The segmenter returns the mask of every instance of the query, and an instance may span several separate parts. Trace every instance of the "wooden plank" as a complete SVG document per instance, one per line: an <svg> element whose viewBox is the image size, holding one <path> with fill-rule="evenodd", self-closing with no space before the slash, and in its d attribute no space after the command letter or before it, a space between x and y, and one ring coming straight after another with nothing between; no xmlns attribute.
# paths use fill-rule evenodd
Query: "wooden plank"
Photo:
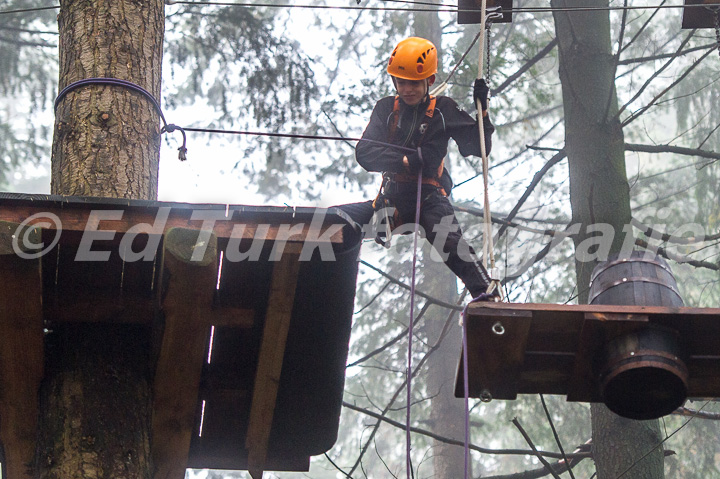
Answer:
<svg viewBox="0 0 720 479"><path fill-rule="evenodd" d="M261 479L265 466L269 441L285 349L286 340L291 318L300 264L299 260L300 248L287 248L273 269L271 286L256 375L254 383L249 424L246 439L246 447L248 451L248 469L253 479Z"/></svg>
<svg viewBox="0 0 720 479"><path fill-rule="evenodd" d="M720 396L720 308L696 308L668 306L521 304L517 303L484 303L469 305L467 314L470 369L470 389L472 397L481 397L485 388L497 399L514 399L516 394L531 393L566 394L569 401L597 402L602 400L595 362L605 345L614 338L640 330L652 324L676 330L688 355L687 364L689 372L688 397ZM517 333L522 330L512 323L512 317L531 317L527 336ZM498 321L502 323L508 336L491 334L491 326ZM462 396L462 382L458 376L455 395Z"/></svg>
<svg viewBox="0 0 720 479"><path fill-rule="evenodd" d="M253 327L255 323L255 311L249 308L227 307L216 307L213 312L212 324L217 327L220 326L225 326L243 328L249 329Z"/></svg>
<svg viewBox="0 0 720 479"><path fill-rule="evenodd" d="M518 389L518 394L564 394L567 390L567 386L575 365L575 354L559 352L558 353L536 352L527 351L520 376L520 383Z"/></svg>
<svg viewBox="0 0 720 479"><path fill-rule="evenodd" d="M163 268L169 279L162 286L163 296L162 308L165 314L165 325L155 378L151 445L156 479L184 479L195 421L201 374L207 346L208 333L212 316L212 306L218 271L217 239L211 235L202 258L193 262L193 254L200 231L177 228L168 231L164 242Z"/></svg>
<svg viewBox="0 0 720 479"><path fill-rule="evenodd" d="M535 314L546 312L554 314L569 313L571 318L576 318L585 313L596 313L601 315L618 314L645 314L650 316L657 315L680 315L685 316L690 315L700 317L720 317L720 308L703 308L681 307L653 306L619 305L588 305L566 304L526 303L473 303L468 306L467 315L472 316L479 314L487 315L496 310L498 315L506 315L508 311L529 311Z"/></svg>
<svg viewBox="0 0 720 479"><path fill-rule="evenodd" d="M685 0L686 7L683 12L682 28L685 29L708 28L714 28L714 21L715 17L713 11L709 9L711 8L715 9L720 8L720 0ZM694 6L696 5L706 5L708 8L696 7L692 7L688 8L687 6Z"/></svg>
<svg viewBox="0 0 720 479"><path fill-rule="evenodd" d="M291 210L286 214L266 212L265 217L245 218L237 212L231 218L225 215L225 205L192 205L182 208L167 206L139 208L120 205L95 205L67 208L51 205L36 206L31 204L26 204L0 210L0 220L31 225L47 222L47 212L60 217L63 232L103 232L109 236L110 231L116 232L112 239L118 239L121 234L129 231L143 234L160 235L172 228L183 228L194 229L211 228L217 238L250 241L254 240L299 242L310 236L315 243L330 243L341 244L343 240L342 223L339 217L330 214L321 222L314 222L310 216L294 217ZM47 224L49 229L55 228L55 224Z"/></svg>
<svg viewBox="0 0 720 479"><path fill-rule="evenodd" d="M517 395L524 358L525 348L533 314L529 311L487 311L483 312L481 308L475 308L472 316L467 316L469 391L471 397L489 397L503 399L514 399ZM457 397L464 396L462 361L455 391Z"/></svg>
<svg viewBox="0 0 720 479"><path fill-rule="evenodd" d="M4 445L5 459L5 473L11 479L31 478L34 454L38 412L37 394L43 374L43 353L42 288L40 259L24 259L16 255L12 243L12 236L29 238L36 245L40 240L40 228L17 230L19 225L0 221L0 320L0 441Z"/></svg>

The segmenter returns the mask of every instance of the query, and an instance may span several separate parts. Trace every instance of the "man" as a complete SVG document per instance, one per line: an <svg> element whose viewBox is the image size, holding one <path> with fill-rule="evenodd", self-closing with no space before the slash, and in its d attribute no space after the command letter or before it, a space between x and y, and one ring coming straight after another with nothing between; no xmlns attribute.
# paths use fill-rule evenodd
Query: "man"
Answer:
<svg viewBox="0 0 720 479"><path fill-rule="evenodd" d="M477 260L473 250L464 239L448 197L453 184L444 163L450 137L454 139L462 156L481 156L478 121L460 108L454 100L445 96L430 96L429 92L437 72L437 50L431 41L416 37L410 37L400 42L391 54L387 67L397 92L397 96L380 99L372 112L371 118L356 148L356 160L366 171L383 173L382 189L376 200L339 206L360 225L369 224L375 211L390 206L396 209L398 223L415 223L418 174L422 172L421 203L419 222L428 240L441 255L446 265L463 281L475 300L492 300L499 295L497 291L487 292L490 279L484 267ZM494 128L487 115L487 102L488 88L484 80L476 80L473 95L481 104L486 149L489 153Z"/></svg>

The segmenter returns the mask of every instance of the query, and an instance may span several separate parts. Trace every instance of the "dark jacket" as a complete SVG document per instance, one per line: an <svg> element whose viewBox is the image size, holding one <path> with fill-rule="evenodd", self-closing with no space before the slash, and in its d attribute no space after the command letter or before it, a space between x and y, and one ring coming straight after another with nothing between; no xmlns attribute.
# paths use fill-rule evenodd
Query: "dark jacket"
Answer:
<svg viewBox="0 0 720 479"><path fill-rule="evenodd" d="M421 146L423 165L423 177L434 177L447 153L449 139L453 138L463 156L473 155L481 156L477 119L461 109L453 99L445 96L437 96L435 110L429 122L424 136L420 134L419 127L424 121L429 99L412 108L400 100L400 114L394 138L390 138L393 110L395 97L385 97L378 102L373 110L370 120L356 148L356 160L366 171L402 173L406 171L403 165L403 156L410 156L411 153L367 140L385 142L416 149L421 138ZM488 117L484 117L483 125L487 154L491 148L491 138L494 128ZM443 186L452 185L448 172L445 168L440 179ZM445 190L450 193L448 186Z"/></svg>

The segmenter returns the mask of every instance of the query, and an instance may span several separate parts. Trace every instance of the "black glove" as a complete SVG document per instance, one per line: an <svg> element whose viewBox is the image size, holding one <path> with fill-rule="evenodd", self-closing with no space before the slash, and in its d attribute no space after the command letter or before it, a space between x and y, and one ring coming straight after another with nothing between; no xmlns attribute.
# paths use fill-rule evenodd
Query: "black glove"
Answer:
<svg viewBox="0 0 720 479"><path fill-rule="evenodd" d="M489 88L487 84L484 79L476 79L474 83L473 96L476 103L479 101L482 111L487 110L488 106L487 102L488 100Z"/></svg>
<svg viewBox="0 0 720 479"><path fill-rule="evenodd" d="M416 174L421 170L423 166L423 162L418 152L416 152L406 155L408 162L408 168L410 173Z"/></svg>

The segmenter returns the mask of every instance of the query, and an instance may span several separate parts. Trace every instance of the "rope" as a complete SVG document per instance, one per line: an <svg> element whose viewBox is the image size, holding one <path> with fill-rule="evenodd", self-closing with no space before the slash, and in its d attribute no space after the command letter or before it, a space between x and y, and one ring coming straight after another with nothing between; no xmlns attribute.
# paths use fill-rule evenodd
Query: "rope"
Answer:
<svg viewBox="0 0 720 479"><path fill-rule="evenodd" d="M465 318L467 308L467 304L461 314L462 332L462 343L463 353L462 357L463 365L464 406L465 410L464 418L465 424L464 449L464 479L468 479L469 475L469 461L470 457L469 444L470 423L469 388L468 355L467 330L467 322Z"/></svg>
<svg viewBox="0 0 720 479"><path fill-rule="evenodd" d="M478 112L478 124L482 161L482 166L484 185L484 208L483 212L484 222L483 255L483 265L487 270L487 258L490 257L490 272L495 268L495 263L493 251L492 216L490 211L488 161L484 130L484 123L480 101L476 99L476 108ZM464 479L468 479L470 455L469 448L469 432L470 428L469 413L469 380L467 352L467 327L465 319L466 307L462 315L464 387L465 415L465 437L464 442L465 454ZM477 80L481 79L483 74L485 37L482 33L486 31L487 15L487 0L481 0L481 18L479 54ZM496 287L502 296L502 291L497 281L492 278L492 272L487 293L491 293ZM489 46L488 48L487 60L489 65ZM489 77L489 66L487 76Z"/></svg>
<svg viewBox="0 0 720 479"><path fill-rule="evenodd" d="M714 25L715 31L718 50L719 56L720 54L720 7L715 7L711 9L714 13ZM710 9L710 7L707 8Z"/></svg>
<svg viewBox="0 0 720 479"><path fill-rule="evenodd" d="M408 335L407 384L406 427L406 456L407 478L409 479L413 476L411 454L411 408L412 396L411 392L412 370L412 349L414 320L415 300L415 293L418 243L420 214L422 199L421 195L422 183L422 167L418 173L416 203L413 246L413 255L411 281L410 302L410 309ZM417 150L420 157L421 163L423 163L422 153L420 147Z"/></svg>
<svg viewBox="0 0 720 479"><path fill-rule="evenodd" d="M492 278L495 266L492 224L492 217L490 208L489 191L489 166L484 131L484 123L482 115L482 107L478 98L475 104L478 112L478 125L480 141L482 162L482 173L484 184L484 209L483 213L484 221L483 250L483 266L490 272L491 280L487 292L491 293L496 287L502 296L502 293L498 280ZM477 80L482 78L484 63L485 36L480 35L478 69ZM488 18L486 4L487 0L482 0L481 11L481 33L486 31ZM487 60L489 66L489 47ZM490 262L488 267L488 257Z"/></svg>

